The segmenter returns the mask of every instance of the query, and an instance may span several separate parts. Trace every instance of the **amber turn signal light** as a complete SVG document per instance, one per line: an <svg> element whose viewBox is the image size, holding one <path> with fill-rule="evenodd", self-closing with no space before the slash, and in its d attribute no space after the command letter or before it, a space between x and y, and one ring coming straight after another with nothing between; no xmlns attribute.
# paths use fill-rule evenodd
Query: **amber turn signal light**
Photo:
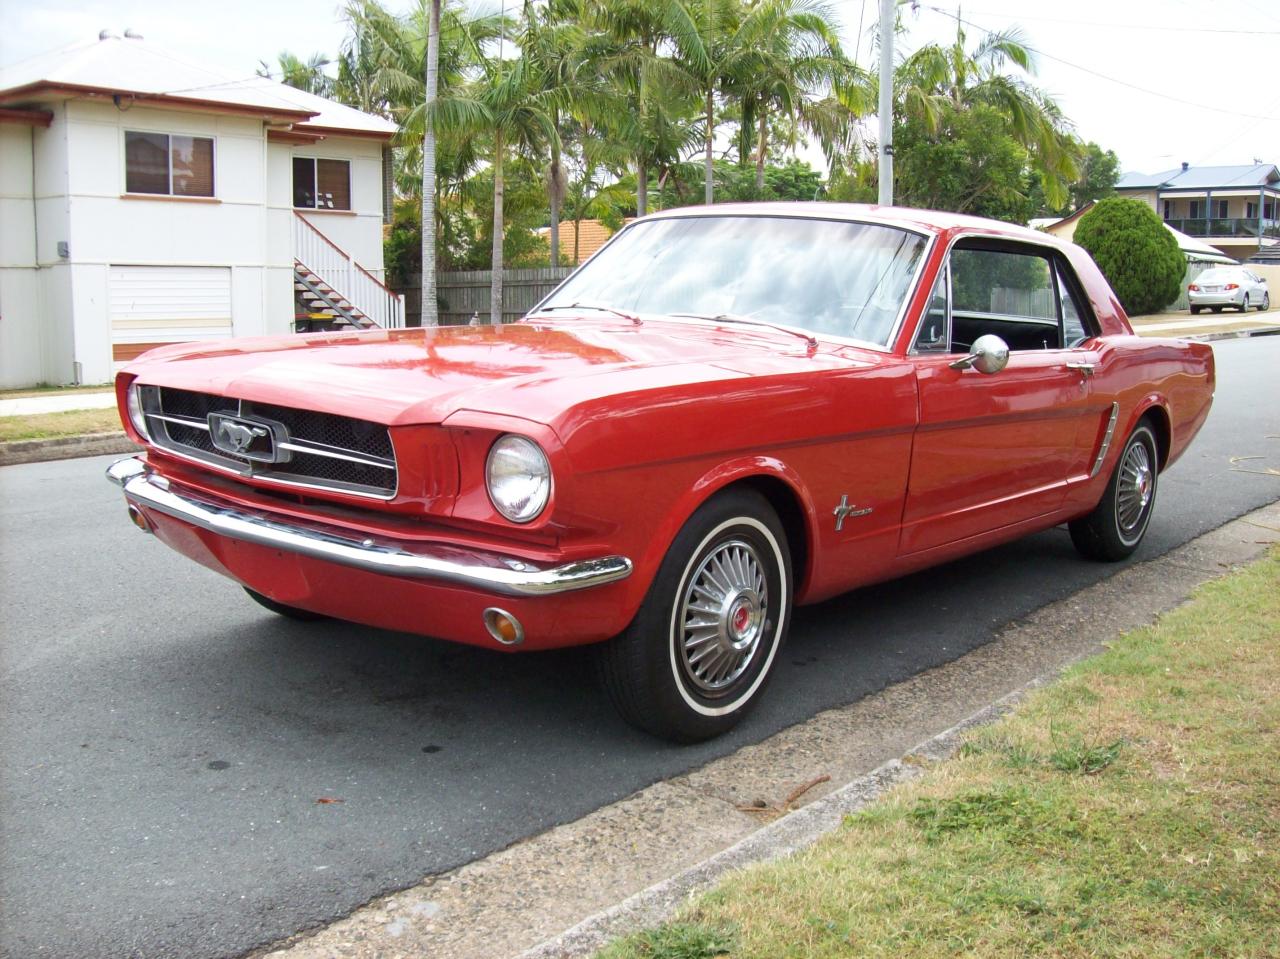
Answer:
<svg viewBox="0 0 1280 959"><path fill-rule="evenodd" d="M492 607L485 610L483 614L484 625L491 636L500 643L509 646L521 644L524 640L524 631L522 626L516 618L506 611Z"/></svg>

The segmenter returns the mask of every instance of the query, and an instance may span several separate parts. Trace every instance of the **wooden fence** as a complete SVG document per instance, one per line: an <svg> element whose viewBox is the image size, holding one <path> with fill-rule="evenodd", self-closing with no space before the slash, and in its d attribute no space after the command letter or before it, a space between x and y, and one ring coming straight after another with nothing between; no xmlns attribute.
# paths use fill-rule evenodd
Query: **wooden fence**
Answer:
<svg viewBox="0 0 1280 959"><path fill-rule="evenodd" d="M441 272L437 277L438 316L440 324L467 324L475 314L481 322L488 322L490 312L491 270ZM571 267L530 269L508 269L503 272L503 322L513 322L525 314L573 271ZM419 326L421 321L421 275L413 274L406 285L395 287L405 298L405 314L407 326Z"/></svg>

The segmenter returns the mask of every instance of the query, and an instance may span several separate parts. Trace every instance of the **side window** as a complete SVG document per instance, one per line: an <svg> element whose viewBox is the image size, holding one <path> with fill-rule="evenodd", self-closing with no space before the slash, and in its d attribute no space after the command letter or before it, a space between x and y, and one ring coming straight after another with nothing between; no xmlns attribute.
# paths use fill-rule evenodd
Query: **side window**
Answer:
<svg viewBox="0 0 1280 959"><path fill-rule="evenodd" d="M1020 249L1014 244L1001 243L990 245L958 246L952 251L950 261L952 309L952 352L966 352L979 336L989 333L999 335L1012 350L1057 349L1061 344L1054 270L1047 255L1037 249Z"/></svg>
<svg viewBox="0 0 1280 959"><path fill-rule="evenodd" d="M939 271L932 290L912 349L913 353L921 354L930 353L949 353L950 347L948 302L949 298L949 268L945 263Z"/></svg>
<svg viewBox="0 0 1280 959"><path fill-rule="evenodd" d="M1063 343L1070 348L1074 348L1087 339L1096 334L1096 325L1086 301L1080 291L1078 282L1065 263L1058 261L1056 265L1057 281L1062 311Z"/></svg>

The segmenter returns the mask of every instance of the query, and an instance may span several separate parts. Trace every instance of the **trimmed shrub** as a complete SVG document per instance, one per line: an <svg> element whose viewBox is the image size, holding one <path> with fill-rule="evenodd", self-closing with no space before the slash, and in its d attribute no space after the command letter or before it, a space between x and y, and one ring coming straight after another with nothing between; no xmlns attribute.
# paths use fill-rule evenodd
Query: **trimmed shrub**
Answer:
<svg viewBox="0 0 1280 959"><path fill-rule="evenodd" d="M1135 315L1157 312L1178 298L1186 268L1186 260L1175 239L1159 217L1145 202L1136 199L1110 198L1101 200L1081 218L1074 235L1074 241L1090 253L1128 314Z"/></svg>

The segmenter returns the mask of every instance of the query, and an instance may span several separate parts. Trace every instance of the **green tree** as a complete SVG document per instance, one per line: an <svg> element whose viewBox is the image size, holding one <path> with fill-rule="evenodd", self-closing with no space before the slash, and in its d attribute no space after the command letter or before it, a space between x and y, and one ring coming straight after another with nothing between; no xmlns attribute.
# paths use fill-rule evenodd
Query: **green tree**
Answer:
<svg viewBox="0 0 1280 959"><path fill-rule="evenodd" d="M743 52L737 60L729 88L741 104L740 155L745 160L746 146L754 134L755 181L757 193L764 193L772 118L782 118L791 132L793 146L805 134L817 139L830 161L850 147L856 131L856 121L870 101L867 79L843 54L838 39L838 25L831 7L816 0L758 0L752 3L735 42Z"/></svg>
<svg viewBox="0 0 1280 959"><path fill-rule="evenodd" d="M466 91L467 101L460 97L457 103L461 114L465 102L465 126L472 136L486 138L493 181L491 324L500 325L502 321L503 259L505 169L509 151L514 150L535 154L559 139L552 113L567 104L562 91L546 85L538 74L537 63L529 58L521 57L510 62L495 58L484 62L480 76Z"/></svg>
<svg viewBox="0 0 1280 959"><path fill-rule="evenodd" d="M1105 150L1095 142L1079 144L1078 177L1068 186L1068 201L1056 206L1049 205L1038 178L1033 178L1028 189L1035 216L1065 216L1083 208L1092 202L1115 195L1115 186L1120 176L1118 156L1112 151Z"/></svg>
<svg viewBox="0 0 1280 959"><path fill-rule="evenodd" d="M958 18L955 37L951 45L925 44L909 56L895 72L895 159L898 151L898 122L919 124L929 136L938 137L961 115L981 107L994 111L1003 122L1008 137L1026 151L1027 163L1039 178L1049 205L1058 205L1068 201L1068 185L1077 178L1078 143L1056 102L1024 77L1034 72L1034 58L1019 28L987 33L976 46L968 50L964 31ZM895 168L895 197L900 179Z"/></svg>
<svg viewBox="0 0 1280 959"><path fill-rule="evenodd" d="M1141 199L1107 198L1099 201L1079 221L1074 236L1075 242L1087 250L1100 268L1127 312L1136 315L1159 311L1178 297L1186 267L1185 258L1172 234L1153 210Z"/></svg>
<svg viewBox="0 0 1280 959"><path fill-rule="evenodd" d="M698 44L696 24L682 0L600 0L586 5L583 22L593 36L587 53L595 69L608 78L625 109L602 124L602 132L626 144L633 163L636 191L636 213L641 217L647 212L650 174L655 174L660 183L689 147L698 141L697 132L690 121L697 107L698 83L670 54L673 50L690 49Z"/></svg>
<svg viewBox="0 0 1280 959"><path fill-rule="evenodd" d="M947 111L932 130L924 121L910 117L895 127L895 202L901 205L959 212L1024 224L1033 213L1033 204L1028 195L1025 173L1029 160L1027 150L1008 133L1004 115L990 106L976 105L964 111Z"/></svg>
<svg viewBox="0 0 1280 959"><path fill-rule="evenodd" d="M269 79L276 79L285 84L318 96L332 97L334 89L334 79L325 70L332 62L326 55L318 52L314 53L305 61L289 51L281 51L277 57L277 68L274 72L266 61L260 60L256 75Z"/></svg>

